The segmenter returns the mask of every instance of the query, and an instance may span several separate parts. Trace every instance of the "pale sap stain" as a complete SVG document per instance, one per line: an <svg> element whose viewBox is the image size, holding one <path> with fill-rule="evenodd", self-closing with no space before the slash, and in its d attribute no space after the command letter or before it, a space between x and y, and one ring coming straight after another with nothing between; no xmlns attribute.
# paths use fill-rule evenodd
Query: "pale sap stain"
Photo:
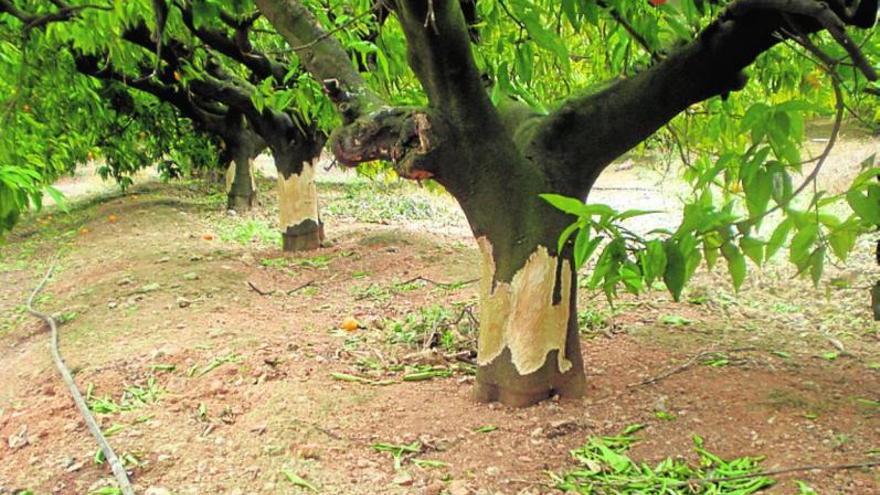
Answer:
<svg viewBox="0 0 880 495"><path fill-rule="evenodd" d="M281 229L283 231L290 227L298 225L306 220L319 221L318 202L314 176L315 172L314 164L310 162L303 162L301 174L293 174L285 180L280 173L277 179Z"/></svg>
<svg viewBox="0 0 880 495"><path fill-rule="evenodd" d="M565 348L570 306L571 274L568 260L563 261L561 272L561 302L553 305L553 291L558 258L550 256L546 248L541 246L530 256L523 267L515 274L510 282L499 282L492 288L493 280L496 269L492 245L486 237L482 237L477 240L483 257L480 293L480 329L478 347L478 365L489 364L502 353L505 347L509 348L514 366L521 375L533 373L542 367L550 350L558 350L558 365L561 373L568 371L572 365L565 357Z"/></svg>

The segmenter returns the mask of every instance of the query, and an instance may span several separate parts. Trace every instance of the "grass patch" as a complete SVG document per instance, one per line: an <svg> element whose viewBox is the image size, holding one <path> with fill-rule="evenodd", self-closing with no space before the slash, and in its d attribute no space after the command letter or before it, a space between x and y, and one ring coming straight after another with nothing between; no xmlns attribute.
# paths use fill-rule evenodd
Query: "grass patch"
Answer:
<svg viewBox="0 0 880 495"><path fill-rule="evenodd" d="M218 235L221 240L228 242L235 242L244 245L273 246L280 244L280 233L265 220L233 217L226 217L217 225Z"/></svg>
<svg viewBox="0 0 880 495"><path fill-rule="evenodd" d="M401 182L385 183L374 181L353 181L343 184L341 194L328 204L324 211L328 217L349 217L361 222L370 223L384 223L394 221L430 220L449 215L445 208L438 207L437 202L427 194L414 194L413 187Z"/></svg>
<svg viewBox="0 0 880 495"><path fill-rule="evenodd" d="M581 333L588 334L592 334L604 331L613 327L613 316L605 311L600 310L587 309L578 312L578 325Z"/></svg>
<svg viewBox="0 0 880 495"><path fill-rule="evenodd" d="M408 314L404 319L387 321L386 326L389 332L389 341L393 344L401 344L418 348L438 348L445 352L455 352L468 349L473 347L478 329L475 320L470 314L469 307L462 305L449 308L436 305L421 309L417 312Z"/></svg>

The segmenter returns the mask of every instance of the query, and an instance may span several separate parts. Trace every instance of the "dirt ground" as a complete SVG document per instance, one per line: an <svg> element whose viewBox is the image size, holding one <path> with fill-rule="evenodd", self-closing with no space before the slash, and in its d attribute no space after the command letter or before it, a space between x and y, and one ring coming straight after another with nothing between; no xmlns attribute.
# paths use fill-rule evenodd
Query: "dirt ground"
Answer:
<svg viewBox="0 0 880 495"><path fill-rule="evenodd" d="M222 194L201 183L142 184L126 195L107 194L75 203L70 214L43 212L12 234L0 258L0 495L28 489L37 494L86 494L110 483L109 468L94 462L96 448L50 361L45 328L25 313L22 304L57 252L60 266L37 305L61 319L61 351L95 407L103 406L99 419L117 451L126 455L139 494L306 494L287 474L307 480L320 493L359 494L554 494L548 473L574 468L569 452L594 435L612 435L635 423L645 424L631 457L653 463L669 457L693 458L692 436L702 435L709 450L723 457L761 455L763 469L880 461L880 326L870 318L867 287L880 277L866 238L846 268L832 268L818 289L780 263L757 272L737 296L724 273L701 270L677 304L662 290L620 299L612 308L601 296L582 289L579 304L590 393L583 400L546 402L523 410L475 403L468 398L473 380L468 359L473 340L478 253L461 215L449 199L409 184L373 185L348 175L330 174L319 185L329 243L318 251L286 257L274 246L271 222L276 212L269 182L263 183L262 206L253 214L233 216L221 212ZM811 470L782 476L766 493L798 494L794 480L804 480L820 494L880 494L880 470ZM623 166L602 180L596 201L629 204L656 201L658 182L638 167ZM378 444L404 445L419 442L418 452L402 454L398 470L391 454L373 447ZM442 372L430 381L401 380L428 367ZM353 332L338 328L349 316L361 325ZM445 340L439 346L435 330L442 327ZM854 150L878 149L875 141Z"/></svg>

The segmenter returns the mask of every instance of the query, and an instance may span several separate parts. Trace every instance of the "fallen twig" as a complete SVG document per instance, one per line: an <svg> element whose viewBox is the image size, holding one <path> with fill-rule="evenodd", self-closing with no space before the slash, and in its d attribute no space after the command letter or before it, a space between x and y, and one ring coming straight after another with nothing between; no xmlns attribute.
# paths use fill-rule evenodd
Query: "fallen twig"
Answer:
<svg viewBox="0 0 880 495"><path fill-rule="evenodd" d="M259 295L264 296L272 295L275 291L269 291L267 292L260 289L252 282L251 281L247 281L247 285L253 290L259 294Z"/></svg>
<svg viewBox="0 0 880 495"><path fill-rule="evenodd" d="M470 279L462 282L453 282L449 283L439 282L428 278L423 276L417 276L406 281L399 285L405 285L420 281L428 283L438 287L444 288L457 287L463 287L471 284L476 282L480 280L479 278Z"/></svg>
<svg viewBox="0 0 880 495"><path fill-rule="evenodd" d="M316 280L314 279L311 280L292 289L286 292L287 295L291 295L299 291L308 287L313 286Z"/></svg>
<svg viewBox="0 0 880 495"><path fill-rule="evenodd" d="M314 279L296 287L285 292L286 295L291 295L299 291L308 287L313 286L316 281ZM247 283L250 288L262 296L267 296L272 295L276 292L275 290L267 291L262 290L256 286L253 282L249 281Z"/></svg>
<svg viewBox="0 0 880 495"><path fill-rule="evenodd" d="M631 388L655 383L686 370L698 362L703 358L717 354L743 352L755 350L753 346L728 350L722 350L714 349L702 351L695 355L679 366L666 371L654 377L626 386Z"/></svg>
<svg viewBox="0 0 880 495"><path fill-rule="evenodd" d="M336 440L345 440L344 437L332 431L322 427L316 423L309 421L297 418L293 418L292 421L308 426L322 433L327 436Z"/></svg>
<svg viewBox="0 0 880 495"><path fill-rule="evenodd" d="M462 320L467 315L469 319L474 327L479 327L480 325L479 321L473 313L473 305L468 305L463 308L459 316L452 324L452 326L457 326Z"/></svg>

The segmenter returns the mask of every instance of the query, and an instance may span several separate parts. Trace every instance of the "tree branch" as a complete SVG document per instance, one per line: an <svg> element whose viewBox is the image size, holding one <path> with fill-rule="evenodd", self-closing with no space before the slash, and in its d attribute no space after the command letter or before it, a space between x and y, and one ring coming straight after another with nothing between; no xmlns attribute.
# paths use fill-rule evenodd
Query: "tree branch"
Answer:
<svg viewBox="0 0 880 495"><path fill-rule="evenodd" d="M246 50L234 39L219 31L195 26L193 18L192 5L188 2L179 1L174 4L180 10L184 23L190 31L210 47L244 65L261 79L272 77L281 84L287 73L287 69L284 65L274 61L265 55L250 49ZM235 30L246 30L248 22L244 22L234 25ZM234 22L226 13L224 17L228 18L229 22Z"/></svg>
<svg viewBox="0 0 880 495"><path fill-rule="evenodd" d="M723 96L744 86L747 78L740 72L761 54L784 39L780 30L786 26L785 15L793 11L810 15L793 15L801 32L807 33L819 31L829 25L838 25L825 18L834 15L840 23L863 27L873 24L878 0L863 0L852 9L836 1L830 8L805 9L804 4L824 5L812 0L736 0L693 41L651 68L633 77L619 81L598 92L575 96L569 99L537 126L528 145L529 152L543 157L562 177L575 183L578 194L585 195L603 169L613 160L645 139L690 105L717 95Z"/></svg>
<svg viewBox="0 0 880 495"><path fill-rule="evenodd" d="M432 107L445 114L457 123L474 123L481 126L486 124L486 117L497 116L486 92L472 55L467 24L458 0L397 0L396 11L407 39L408 55L409 62L427 94Z"/></svg>
<svg viewBox="0 0 880 495"><path fill-rule="evenodd" d="M183 91L179 88L169 84L167 80L163 83L158 78L140 77L133 79L114 69L107 63L103 62L106 58L74 53L74 59L77 70L83 74L104 80L116 81L126 86L151 94L161 101L171 104L180 111L182 115L190 119L196 126L210 133L223 137L228 134L224 121L224 115L229 111L227 110L221 115L207 111L194 101Z"/></svg>
<svg viewBox="0 0 880 495"><path fill-rule="evenodd" d="M110 11L113 7L104 5L85 4L81 5L71 6L63 2L53 2L60 10L43 15L35 15L27 14L16 7L11 0L0 0L0 12L5 12L15 17L24 23L27 30L40 28L54 22L63 22L71 19L77 16L81 11L91 9Z"/></svg>
<svg viewBox="0 0 880 495"><path fill-rule="evenodd" d="M321 28L310 11L297 0L254 0L262 13L295 50L304 67L319 81L334 81L340 95L345 95L344 101L347 107L341 111L348 121L381 106L381 100L367 88L365 81L357 71L339 41ZM340 100L336 104L344 102Z"/></svg>
<svg viewBox="0 0 880 495"><path fill-rule="evenodd" d="M597 3L600 7L607 9L610 16L627 31L631 38L643 48L651 57L654 62L659 62L661 58L658 52L652 47L645 37L638 32L632 25L614 6L610 5L604 0L598 0Z"/></svg>

